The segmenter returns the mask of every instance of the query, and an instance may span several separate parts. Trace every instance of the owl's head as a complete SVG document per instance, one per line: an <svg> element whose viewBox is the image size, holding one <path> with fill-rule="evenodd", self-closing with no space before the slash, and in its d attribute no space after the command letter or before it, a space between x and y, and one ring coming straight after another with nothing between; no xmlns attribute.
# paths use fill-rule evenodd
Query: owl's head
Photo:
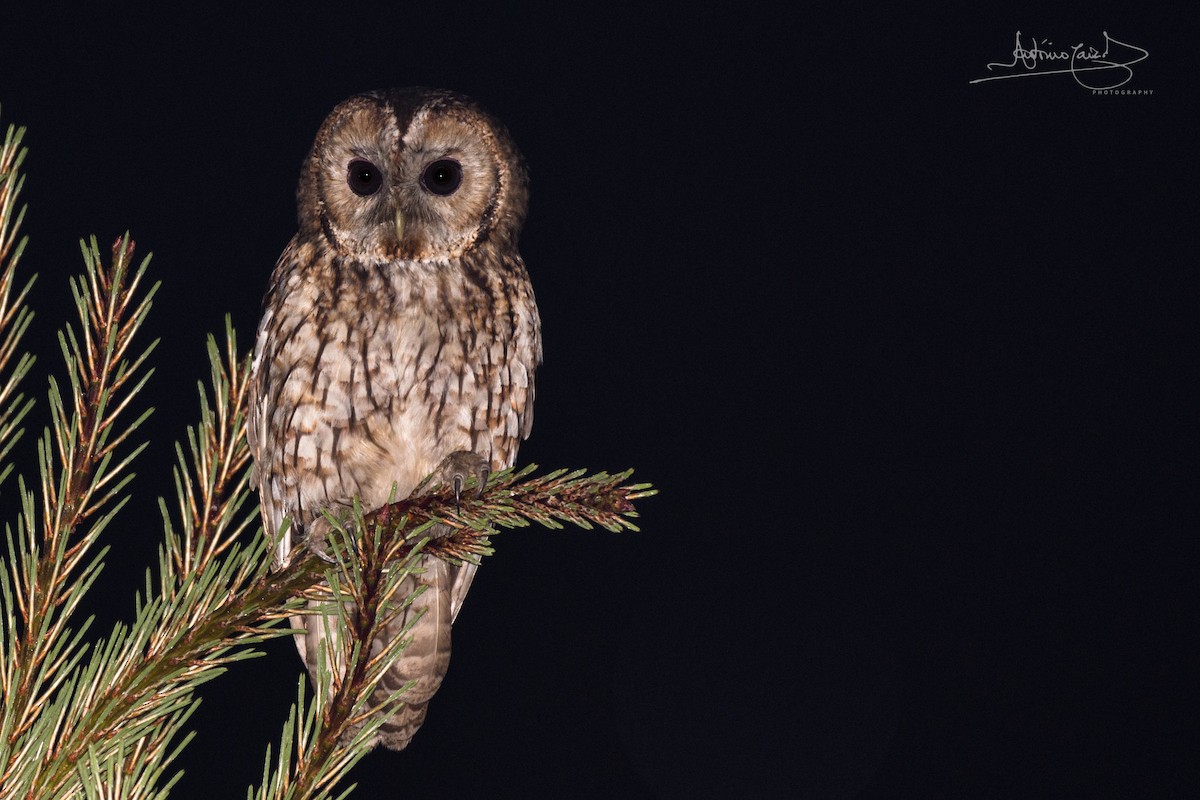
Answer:
<svg viewBox="0 0 1200 800"><path fill-rule="evenodd" d="M326 237L337 251L362 261L380 263L399 259L425 261L454 258L485 244L515 246L527 208L527 178L521 157L504 126L465 96L441 90L411 88L356 95L337 106L323 122L303 170L298 192L300 234Z"/></svg>

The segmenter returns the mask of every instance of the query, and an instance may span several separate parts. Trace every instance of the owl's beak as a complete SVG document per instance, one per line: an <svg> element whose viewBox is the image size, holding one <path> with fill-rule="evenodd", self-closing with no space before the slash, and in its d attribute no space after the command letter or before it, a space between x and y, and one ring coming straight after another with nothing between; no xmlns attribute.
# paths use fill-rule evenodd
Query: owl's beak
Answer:
<svg viewBox="0 0 1200 800"><path fill-rule="evenodd" d="M403 211L397 210L395 213L394 224L397 241L402 241L404 237L405 219Z"/></svg>

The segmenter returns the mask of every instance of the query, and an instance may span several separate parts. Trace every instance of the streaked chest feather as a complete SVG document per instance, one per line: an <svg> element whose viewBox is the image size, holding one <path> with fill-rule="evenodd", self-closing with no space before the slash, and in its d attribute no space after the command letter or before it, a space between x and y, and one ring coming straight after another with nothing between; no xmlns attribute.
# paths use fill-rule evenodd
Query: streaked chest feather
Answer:
<svg viewBox="0 0 1200 800"><path fill-rule="evenodd" d="M512 463L537 353L536 312L522 272L516 282L483 278L458 264L354 266L314 275L287 274L269 308L274 337L260 342L260 369L268 370L260 396L260 417L270 430L275 452L264 452L276 495L288 511L315 510L359 495L369 507L386 503L394 482L403 498L453 450L470 450L488 457L497 468Z"/></svg>

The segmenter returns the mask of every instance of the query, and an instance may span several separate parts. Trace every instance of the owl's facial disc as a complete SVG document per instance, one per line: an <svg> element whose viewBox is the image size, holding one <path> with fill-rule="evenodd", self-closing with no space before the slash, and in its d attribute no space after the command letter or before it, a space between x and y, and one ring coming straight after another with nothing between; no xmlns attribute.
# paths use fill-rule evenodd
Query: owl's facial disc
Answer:
<svg viewBox="0 0 1200 800"><path fill-rule="evenodd" d="M327 239L340 254L365 262L422 261L445 262L480 247L514 242L526 209L525 179L519 156L501 125L465 98L432 90L400 91L357 96L336 107L323 125L311 154L311 169L302 176L301 228Z"/></svg>

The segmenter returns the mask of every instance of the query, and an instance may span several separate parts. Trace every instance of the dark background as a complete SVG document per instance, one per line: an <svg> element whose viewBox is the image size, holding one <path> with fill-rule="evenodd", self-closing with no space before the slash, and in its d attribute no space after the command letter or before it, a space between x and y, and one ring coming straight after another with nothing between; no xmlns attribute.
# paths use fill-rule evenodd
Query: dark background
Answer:
<svg viewBox="0 0 1200 800"><path fill-rule="evenodd" d="M68 312L67 277L81 269L77 239L94 233L106 244L128 227L163 285L147 332L161 338L148 395L156 408L133 502L108 537L114 551L95 595L102 628L132 613L133 590L155 557L158 494L169 494L173 443L197 414L195 382L207 373L203 338L229 313L248 349L271 266L295 229L294 188L300 164L325 113L351 93L421 83L470 93L507 123L530 164L533 203L521 244L543 315L546 364L538 376L537 422L519 462L615 470L631 466L663 494L642 504L641 534L529 530L500 536L456 627L453 668L410 750L372 753L355 771L362 797L855 797L1180 796L1197 790L1194 615L1195 307L1195 194L1192 48L1170 18L1149 22L1141 8L1085 3L1068 8L869 10L740 9L699 4L644 10L341 4L337 12L287 4L254 11L3 11L0 15L0 122L29 126L25 274L39 272L31 346L41 355L30 390L59 365L52 335ZM177 797L242 797L285 719L301 666L288 641L206 688ZM1153 96L1094 96L1065 75L968 85L1011 51L1015 31L1061 44L1111 35L1151 52L1126 88L1153 89Z"/></svg>

